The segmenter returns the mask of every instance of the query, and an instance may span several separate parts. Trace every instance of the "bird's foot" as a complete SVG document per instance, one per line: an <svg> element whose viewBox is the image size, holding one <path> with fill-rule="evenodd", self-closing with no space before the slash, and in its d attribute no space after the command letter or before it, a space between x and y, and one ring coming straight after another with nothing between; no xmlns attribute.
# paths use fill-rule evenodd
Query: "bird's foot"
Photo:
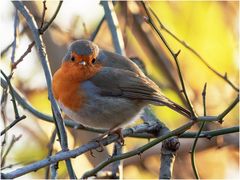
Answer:
<svg viewBox="0 0 240 180"><path fill-rule="evenodd" d="M121 146L124 146L125 145L125 141L122 133L122 128L118 128L114 130L109 132L109 134L117 134L119 137L118 141Z"/></svg>

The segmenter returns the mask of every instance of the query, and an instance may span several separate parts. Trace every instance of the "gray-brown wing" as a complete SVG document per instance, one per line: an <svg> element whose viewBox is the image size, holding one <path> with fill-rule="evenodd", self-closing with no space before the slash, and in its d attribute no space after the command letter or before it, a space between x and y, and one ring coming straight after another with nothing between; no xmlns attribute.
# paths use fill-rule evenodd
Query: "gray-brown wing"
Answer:
<svg viewBox="0 0 240 180"><path fill-rule="evenodd" d="M169 103L168 99L163 96L162 95L157 85L147 77L144 75L140 75L128 70L120 69L109 67L103 67L101 71L97 73L94 77L90 79L91 82L101 90L101 94L107 96L118 96L133 99L144 100L159 103L164 102L166 102L162 104Z"/></svg>

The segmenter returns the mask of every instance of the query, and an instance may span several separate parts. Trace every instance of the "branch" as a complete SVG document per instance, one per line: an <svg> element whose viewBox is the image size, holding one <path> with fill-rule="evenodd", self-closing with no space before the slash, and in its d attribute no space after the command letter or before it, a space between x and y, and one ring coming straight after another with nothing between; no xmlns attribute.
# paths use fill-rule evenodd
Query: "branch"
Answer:
<svg viewBox="0 0 240 180"><path fill-rule="evenodd" d="M27 50L22 54L24 55L20 55L22 56L15 62L11 64L11 68L12 70L16 69L17 65L24 60L25 57L30 53L32 48L35 44L34 40L33 42L31 42L28 46Z"/></svg>
<svg viewBox="0 0 240 180"><path fill-rule="evenodd" d="M14 24L14 38L12 46L12 50L11 63L14 63L15 59L15 55L17 43L18 29L19 22L19 18L17 9L15 9L15 13Z"/></svg>
<svg viewBox="0 0 240 180"><path fill-rule="evenodd" d="M168 139L163 142L161 152L161 164L159 174L159 179L171 179L172 175L173 165L175 160L176 152L178 149L180 145L179 141L177 137L173 137ZM165 124L160 121L153 113L149 107L147 107L144 109L144 113L142 119L143 119L145 123L154 124L159 124L158 130L157 127L153 132L155 137L159 137L170 132L169 128L165 126Z"/></svg>
<svg viewBox="0 0 240 180"><path fill-rule="evenodd" d="M174 59L177 67L178 73L179 78L181 83L182 89L182 91L186 99L186 100L192 116L194 120L197 116L195 113L194 109L191 102L190 101L188 96L187 93L184 82L181 71L178 61L178 56L180 52L180 50L176 53L174 53L161 33L157 28L151 17L150 13L144 2L142 2L142 4L145 10L147 15L146 22L151 25L151 26L157 33L167 48Z"/></svg>
<svg viewBox="0 0 240 180"><path fill-rule="evenodd" d="M55 128L54 131L52 133L49 144L48 145L48 153L47 157L50 157L52 155L54 142L55 142L56 134L57 132ZM48 165L45 172L45 179L49 179L49 176L50 168Z"/></svg>
<svg viewBox="0 0 240 180"><path fill-rule="evenodd" d="M53 15L49 21L49 22L44 25L39 31L40 34L43 34L49 27L53 22L54 21L56 17L59 12L63 2L63 0L60 0L56 10L55 11Z"/></svg>
<svg viewBox="0 0 240 180"><path fill-rule="evenodd" d="M7 82L8 84L10 93L12 97L12 102L14 110L15 115L15 119L18 119L20 117L19 114L18 109L16 103L15 96L14 95L12 86L10 80L11 76L9 77L7 77L5 73L1 70L1 73Z"/></svg>
<svg viewBox="0 0 240 180"><path fill-rule="evenodd" d="M222 75L216 70L208 64L206 60L195 50L191 47L184 41L179 39L178 37L165 27L156 14L151 8L150 6L149 8L151 12L154 16L158 22L160 26L160 28L166 32L181 44L191 52L197 57L198 57L203 64L215 74L222 79L228 83L235 91L239 91L239 87L238 89L237 86L232 83L228 78L226 73L223 75Z"/></svg>
<svg viewBox="0 0 240 180"><path fill-rule="evenodd" d="M123 168L122 163L121 161L117 161L112 164L112 168L111 179L123 179L122 174L123 176ZM114 143L114 148L112 156L122 155L120 154L122 154L122 150L123 146L117 142Z"/></svg>
<svg viewBox="0 0 240 180"><path fill-rule="evenodd" d="M14 136L16 135L13 135L10 143L6 151L1 160L1 167L3 167L5 163L6 158L8 154L12 148L15 143L23 136L21 135L20 135L17 137Z"/></svg>
<svg viewBox="0 0 240 180"><path fill-rule="evenodd" d="M221 120L236 106L239 102L239 94L238 94L234 101L229 105L229 107L224 110L224 113L223 111L220 115L219 114L217 118Z"/></svg>
<svg viewBox="0 0 240 180"><path fill-rule="evenodd" d="M196 179L200 179L196 166L195 161L195 153L197 142L202 130L203 129L206 122L207 121L203 121L201 124L201 126L197 134L192 147L191 154L191 161L193 169ZM206 117L206 91L207 83L205 83L202 94L203 100L204 117L205 115Z"/></svg>
<svg viewBox="0 0 240 180"><path fill-rule="evenodd" d="M22 120L26 118L26 116L24 115L20 117L19 117L16 119L11 123L10 124L10 125L5 128L5 129L1 131L1 136L4 134L9 130L15 125Z"/></svg>
<svg viewBox="0 0 240 180"><path fill-rule="evenodd" d="M39 29L42 29L44 24L45 15L47 8L46 4L46 0L44 0L43 3L43 12L42 13L41 24Z"/></svg>
<svg viewBox="0 0 240 180"><path fill-rule="evenodd" d="M119 29L119 24L114 9L112 2L113 1L101 1L100 3L102 4L105 12L105 17L107 21L108 25L112 35L113 45L114 43L115 50L118 54L125 55L124 44L124 43L120 28Z"/></svg>
<svg viewBox="0 0 240 180"><path fill-rule="evenodd" d="M44 25L46 26L43 26L44 24L45 13L47 9L46 5L46 1L43 1L43 11L42 15L40 28L38 28L39 34L44 34L44 33L53 22L57 15L60 9L63 2L64 1L59 1L58 7L57 8L49 22ZM30 53L32 48L34 47L35 43L35 41L32 41L28 46L27 50L26 50L16 62L12 63L11 68L12 70L16 68L19 63L23 61L26 56ZM14 40L13 43L11 44L14 44Z"/></svg>
<svg viewBox="0 0 240 180"><path fill-rule="evenodd" d="M93 32L89 38L90 41L94 41L95 37L96 38L98 31L99 33L100 28L102 25L105 19L105 14L100 21L94 32Z"/></svg>
<svg viewBox="0 0 240 180"><path fill-rule="evenodd" d="M180 135L182 133L191 127L195 122L196 121L190 121L188 122L182 126L164 135L159 137L143 146L136 149L132 151L115 156L109 158L98 165L93 169L83 174L82 178L84 179L94 175L103 168L109 164L113 162L131 157L137 155L139 155L148 149L161 142L171 137Z"/></svg>
<svg viewBox="0 0 240 180"><path fill-rule="evenodd" d="M66 159L73 158L82 154L90 150L100 147L100 144L96 142L92 141L76 149L65 152L64 151L60 152L55 155L37 162L30 164L26 166L13 171L5 174L2 174L2 177L5 178L9 179L18 177L30 172L35 171L39 169L49 165ZM142 124L132 128L124 129L122 133L124 137L134 133L140 133L145 132L150 129L156 128L155 124L150 126L146 124ZM114 134L114 135L107 136L109 137L103 139L100 143L103 145L107 145L119 139L118 135Z"/></svg>
<svg viewBox="0 0 240 180"><path fill-rule="evenodd" d="M24 17L28 25L32 32L35 41L42 67L44 71L45 77L47 83L48 91L48 97L51 103L56 119L57 128L59 129L61 142L60 142L62 150L64 151L68 151L68 144L67 137L63 121L57 104L53 96L52 89L51 80L52 82L52 77L49 69L47 56L43 45L42 39L39 35L39 31L38 29L35 21L26 8L22 3L18 1L14 1L12 2L15 6L21 13ZM66 160L66 163L69 174L71 179L75 178L75 176L70 160Z"/></svg>

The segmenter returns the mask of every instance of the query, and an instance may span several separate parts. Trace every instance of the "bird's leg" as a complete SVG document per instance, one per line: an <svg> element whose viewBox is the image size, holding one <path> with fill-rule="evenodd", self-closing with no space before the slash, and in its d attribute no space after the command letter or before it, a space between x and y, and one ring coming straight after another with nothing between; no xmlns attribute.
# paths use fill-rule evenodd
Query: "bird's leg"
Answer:
<svg viewBox="0 0 240 180"><path fill-rule="evenodd" d="M125 143L124 138L122 132L122 128L118 128L114 130L109 132L109 134L117 134L119 137L119 139L118 139L120 143L121 146L124 146L124 141Z"/></svg>

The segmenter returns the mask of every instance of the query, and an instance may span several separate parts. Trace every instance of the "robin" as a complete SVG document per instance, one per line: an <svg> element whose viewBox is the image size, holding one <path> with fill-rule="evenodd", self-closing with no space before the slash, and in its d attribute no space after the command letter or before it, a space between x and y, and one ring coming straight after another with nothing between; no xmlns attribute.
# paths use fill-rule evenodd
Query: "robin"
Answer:
<svg viewBox="0 0 240 180"><path fill-rule="evenodd" d="M56 72L53 77L53 93L60 106L64 113L72 119L86 126L97 128L105 128L112 130L121 127L137 117L137 116L146 105L151 104L160 106L164 105L189 118L191 117L190 112L172 101L163 95L159 87L143 73L137 65L129 59L118 54L109 52L99 48L95 43L87 40L77 40L72 43L63 59L61 67Z"/></svg>

